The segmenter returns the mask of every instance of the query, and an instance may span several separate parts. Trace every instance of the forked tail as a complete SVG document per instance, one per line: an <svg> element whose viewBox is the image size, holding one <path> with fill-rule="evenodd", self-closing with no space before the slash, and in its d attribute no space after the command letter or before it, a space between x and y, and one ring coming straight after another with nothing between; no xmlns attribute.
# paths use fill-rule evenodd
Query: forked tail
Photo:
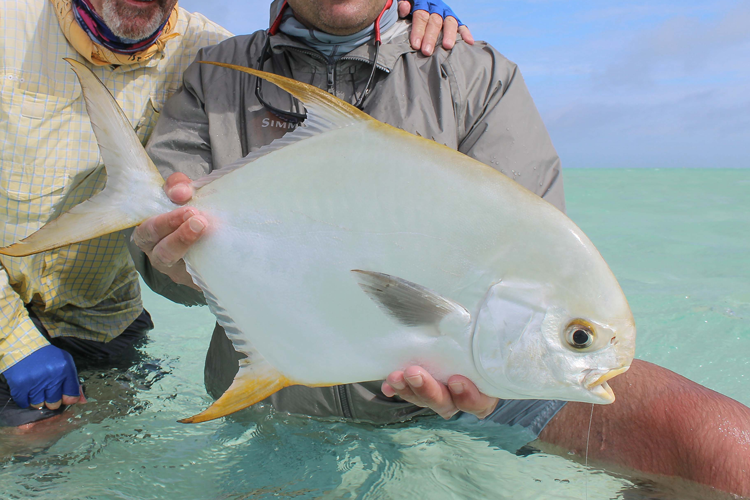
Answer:
<svg viewBox="0 0 750 500"><path fill-rule="evenodd" d="M80 82L88 113L104 162L107 173L106 187L103 191L53 220L27 238L8 247L0 248L0 254L12 256L25 256L87 240L137 225L148 218L175 208L162 190L163 179L149 158L135 133L131 124L105 86L85 65L75 60L66 58L77 75Z"/></svg>

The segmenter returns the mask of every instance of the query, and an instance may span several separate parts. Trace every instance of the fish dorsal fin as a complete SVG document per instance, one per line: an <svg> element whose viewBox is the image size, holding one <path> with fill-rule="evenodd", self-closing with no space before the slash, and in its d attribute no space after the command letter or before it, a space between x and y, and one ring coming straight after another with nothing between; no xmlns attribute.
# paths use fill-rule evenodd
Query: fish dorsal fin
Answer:
<svg viewBox="0 0 750 500"><path fill-rule="evenodd" d="M356 280L364 292L385 312L400 323L409 327L432 326L442 335L465 332L471 324L471 315L463 306L432 291L418 284L393 276L381 273L358 270L352 270Z"/></svg>
<svg viewBox="0 0 750 500"><path fill-rule="evenodd" d="M247 73L275 84L301 101L307 109L307 117L303 123L282 137L236 161L220 169L213 171L209 175L194 181L193 185L197 189L274 151L278 150L305 139L319 135L328 131L346 127L362 121L375 121L370 116L353 106L318 88L289 78L241 66L208 61L198 61L202 63L224 67Z"/></svg>
<svg viewBox="0 0 750 500"><path fill-rule="evenodd" d="M274 367L255 349L248 342L246 337L235 322L221 305L198 273L186 262L186 267L195 282L202 290L210 311L216 316L218 322L224 329L228 337L237 351L244 353L247 357L240 360L239 370L233 382L220 398L204 411L191 417L180 420L181 423L199 423L222 417L253 405L293 383Z"/></svg>
<svg viewBox="0 0 750 500"><path fill-rule="evenodd" d="M210 61L199 61L199 63L215 65L243 72L257 77L276 85L291 94L305 105L309 119L311 115L316 116L331 123L336 129L360 121L376 121L368 115L354 106L312 85L307 84L282 76L242 66Z"/></svg>

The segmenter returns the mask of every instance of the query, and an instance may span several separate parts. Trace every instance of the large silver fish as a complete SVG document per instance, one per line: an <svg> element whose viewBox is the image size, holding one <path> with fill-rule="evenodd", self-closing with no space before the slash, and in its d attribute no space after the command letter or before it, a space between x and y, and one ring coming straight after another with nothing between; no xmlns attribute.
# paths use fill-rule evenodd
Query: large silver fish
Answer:
<svg viewBox="0 0 750 500"><path fill-rule="evenodd" d="M307 106L307 124L232 165L196 182L199 188L190 204L207 215L212 229L185 256L188 269L237 350L247 354L231 387L208 409L184 422L198 422L217 418L253 404L289 385L323 386L383 379L392 371L420 364L442 381L454 374L465 375L489 396L513 399L540 398L611 404L615 397L606 380L628 369L634 355L635 325L626 298L606 263L584 233L559 210L495 170L456 151L382 123L317 88L282 77L225 64L283 87ZM175 209L162 190L163 181L110 93L84 65L69 60L81 82L88 111L108 173L106 190L52 221L25 240L0 251L7 255L29 255L136 225L148 218Z"/></svg>

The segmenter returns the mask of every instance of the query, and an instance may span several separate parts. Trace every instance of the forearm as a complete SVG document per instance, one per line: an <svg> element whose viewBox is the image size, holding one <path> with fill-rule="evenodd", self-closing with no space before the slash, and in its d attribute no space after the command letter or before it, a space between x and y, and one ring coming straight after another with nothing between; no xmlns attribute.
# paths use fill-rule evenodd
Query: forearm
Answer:
<svg viewBox="0 0 750 500"><path fill-rule="evenodd" d="M612 405L592 405L582 403L568 403L539 435L542 449L565 454L571 451L580 456L587 453L590 460L627 467L648 473L680 477L744 496L750 495L750 441L747 434L750 427L750 408L666 369L644 361L634 360L629 371L611 380L610 384L618 398Z"/></svg>

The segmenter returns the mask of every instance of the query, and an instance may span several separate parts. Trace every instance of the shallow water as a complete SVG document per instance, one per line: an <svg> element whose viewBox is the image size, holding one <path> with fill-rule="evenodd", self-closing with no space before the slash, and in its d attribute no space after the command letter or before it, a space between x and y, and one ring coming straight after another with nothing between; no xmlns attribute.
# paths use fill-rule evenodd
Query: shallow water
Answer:
<svg viewBox="0 0 750 500"><path fill-rule="evenodd" d="M569 459L541 453L516 454L506 450L519 435L494 425L475 425L431 419L385 428L278 415L269 409L250 409L234 419L189 426L176 423L177 419L197 413L211 403L202 386L203 361L214 319L205 308L181 308L144 290L144 300L158 326L141 350L142 358L133 368L83 373L91 402L48 424L33 435L0 433L0 498L236 499L277 498L426 498L589 499L704 498L706 493L678 484L648 482L632 476L616 476ZM750 350L750 170L569 170L565 174L569 216L583 228L610 264L631 303L639 330L637 356L667 367L750 405L750 365L746 355Z"/></svg>

